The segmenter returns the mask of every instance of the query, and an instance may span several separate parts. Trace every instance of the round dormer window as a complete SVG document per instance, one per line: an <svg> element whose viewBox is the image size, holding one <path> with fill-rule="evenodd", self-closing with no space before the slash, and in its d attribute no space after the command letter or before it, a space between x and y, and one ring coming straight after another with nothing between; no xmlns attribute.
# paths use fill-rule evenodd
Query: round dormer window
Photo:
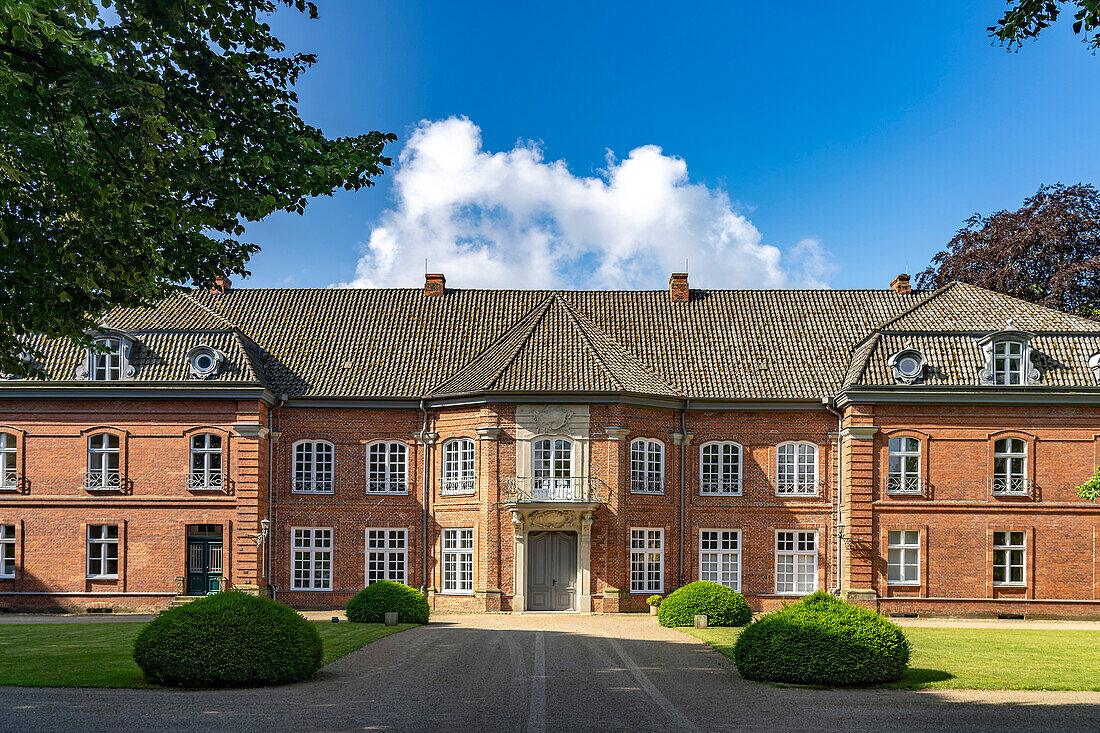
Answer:
<svg viewBox="0 0 1100 733"><path fill-rule="evenodd" d="M209 347L200 347L192 350L189 355L189 365L193 377L197 378L204 379L216 376L218 369L222 359L220 353Z"/></svg>
<svg viewBox="0 0 1100 733"><path fill-rule="evenodd" d="M908 353L901 356L896 362L896 367L899 374L904 377L913 378L919 376L921 369L921 360L916 354Z"/></svg>
<svg viewBox="0 0 1100 733"><path fill-rule="evenodd" d="M923 379L926 362L920 351L912 348L906 348L890 357L888 364L892 371L894 380L903 384L912 384Z"/></svg>
<svg viewBox="0 0 1100 733"><path fill-rule="evenodd" d="M214 360L212 355L206 352L202 352L194 356L193 363L196 370L203 373L209 373L214 367Z"/></svg>

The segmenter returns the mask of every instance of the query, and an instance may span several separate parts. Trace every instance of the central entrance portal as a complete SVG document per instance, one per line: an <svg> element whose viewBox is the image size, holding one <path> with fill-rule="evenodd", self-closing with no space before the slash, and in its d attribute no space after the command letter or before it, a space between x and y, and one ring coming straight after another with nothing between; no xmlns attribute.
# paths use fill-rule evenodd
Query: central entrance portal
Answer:
<svg viewBox="0 0 1100 733"><path fill-rule="evenodd" d="M573 532L531 532L528 537L528 609L535 610L565 611L576 609L577 547L577 535Z"/></svg>

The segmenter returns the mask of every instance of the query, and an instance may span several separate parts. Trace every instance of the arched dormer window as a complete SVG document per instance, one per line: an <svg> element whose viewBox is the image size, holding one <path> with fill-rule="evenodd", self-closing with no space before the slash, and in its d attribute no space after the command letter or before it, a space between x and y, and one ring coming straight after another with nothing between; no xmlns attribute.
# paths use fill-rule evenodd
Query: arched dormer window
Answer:
<svg viewBox="0 0 1100 733"><path fill-rule="evenodd" d="M664 493L664 446L662 442L650 439L640 438L631 442L631 489L632 493L660 494Z"/></svg>
<svg viewBox="0 0 1100 733"><path fill-rule="evenodd" d="M126 333L111 330L94 337L91 345L85 348L85 358L76 371L76 378L96 381L119 381L132 379L136 373L131 361L134 340Z"/></svg>
<svg viewBox="0 0 1100 733"><path fill-rule="evenodd" d="M1040 378L1039 371L1032 366L1031 349L1030 342L1034 334L1027 332L1008 329L984 337L978 341L985 363L979 374L980 384L994 386L1021 386L1037 383Z"/></svg>

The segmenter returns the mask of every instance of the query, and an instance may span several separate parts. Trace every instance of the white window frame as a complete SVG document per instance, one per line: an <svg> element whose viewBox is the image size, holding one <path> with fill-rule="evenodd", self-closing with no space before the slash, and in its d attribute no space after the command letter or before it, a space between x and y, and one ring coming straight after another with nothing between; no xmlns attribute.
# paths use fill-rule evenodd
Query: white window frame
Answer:
<svg viewBox="0 0 1100 733"><path fill-rule="evenodd" d="M223 458L224 436L210 432L193 433L189 438L190 460L188 485L190 489L201 490L220 490L224 488L224 475ZM196 467L196 459L200 459L201 467ZM210 444L216 441L216 447ZM195 445L200 440L201 444Z"/></svg>
<svg viewBox="0 0 1100 733"><path fill-rule="evenodd" d="M369 443L366 447L366 479L365 492L370 495L401 495L408 494L408 462L409 448L406 442L394 440L377 440ZM382 456L381 471L376 470L379 465L372 456L380 447ZM400 460L394 461L394 453L401 453Z"/></svg>
<svg viewBox="0 0 1100 733"><path fill-rule="evenodd" d="M333 443L325 440L306 439L295 442L292 447L291 466L292 473L291 494L333 494L335 485L335 447ZM320 456L320 452L327 452L327 460ZM327 451L319 451L322 446ZM300 451L303 455L299 456Z"/></svg>
<svg viewBox="0 0 1100 733"><path fill-rule="evenodd" d="M663 528L645 527L631 527L629 536L630 570L630 593L637 595L660 594L664 592L665 546ZM640 568L640 574L636 572ZM657 544L653 545L655 539Z"/></svg>
<svg viewBox="0 0 1100 733"><path fill-rule="evenodd" d="M19 487L19 478L17 462L17 453L18 437L12 433L0 432L0 491L16 491Z"/></svg>
<svg viewBox="0 0 1100 733"><path fill-rule="evenodd" d="M775 560L774 565L776 595L804 596L817 591L819 579L819 553L818 532L814 530L776 530L774 541ZM791 567L792 587L788 589L780 589L780 566L781 558L791 558ZM799 571L804 569L804 564L808 560L812 563L813 575L813 586L799 586ZM813 550L805 550L805 537L813 537ZM785 540L784 535L791 535L792 541L791 548L781 547Z"/></svg>
<svg viewBox="0 0 1100 733"><path fill-rule="evenodd" d="M700 445L700 479L699 492L701 496L743 496L742 483L744 457L744 449L742 445L733 441L711 441ZM707 459L708 449L715 449L717 453L717 472L708 470ZM736 458L736 472L729 470L732 462L727 460L727 448L732 448ZM708 478L708 473L712 475L716 474L717 478Z"/></svg>
<svg viewBox="0 0 1100 733"><path fill-rule="evenodd" d="M998 587L1027 587L1027 532L1022 530L995 530L992 537L993 549L993 586ZM1011 580L1011 571L1013 567L1020 567L1020 581ZM998 568L1003 574L1003 579L999 581L996 578ZM1019 535L1019 543L1014 542L1014 535ZM1018 552L1019 562L1013 562ZM998 562L998 553L1002 554ZM1000 542L997 535L1001 535Z"/></svg>
<svg viewBox="0 0 1100 733"><path fill-rule="evenodd" d="M915 436L903 435L890 437L887 442L888 459L887 466L887 492L898 494L921 494L921 460L923 441ZM906 465L909 458L916 458L917 467L915 473L909 471ZM900 459L900 471L895 472L892 465L895 458ZM906 441L915 441L917 446L915 451L906 447ZM899 441L901 448L895 451L893 447L894 441Z"/></svg>
<svg viewBox="0 0 1100 733"><path fill-rule="evenodd" d="M665 493L665 446L663 442L652 438L637 438L630 443L630 493L641 494L660 495Z"/></svg>
<svg viewBox="0 0 1100 733"><path fill-rule="evenodd" d="M443 528L440 539L441 547L441 592L450 595L474 595L474 552L475 548L474 527L458 527L456 528Z"/></svg>
<svg viewBox="0 0 1100 733"><path fill-rule="evenodd" d="M741 588L742 562L741 529L699 529L699 580L719 583L739 592ZM733 539L734 548L730 549L728 545L730 537ZM715 565L714 570L704 570L710 563ZM735 568L731 574L729 567L731 561ZM711 543L716 543L714 547L707 546ZM708 534L716 535L708 538Z"/></svg>
<svg viewBox="0 0 1100 733"><path fill-rule="evenodd" d="M365 540L364 588L377 580L386 579L408 585L408 530L404 528L382 527L366 527L364 536ZM381 564L381 569L372 580L371 560ZM401 570L399 575L393 571L394 564L399 562Z"/></svg>
<svg viewBox="0 0 1100 733"><path fill-rule="evenodd" d="M114 433L100 432L89 435L87 439L87 471L85 481L85 487L92 490L121 490L121 438ZM112 455L114 467L110 466Z"/></svg>
<svg viewBox="0 0 1100 733"><path fill-rule="evenodd" d="M893 529L887 531L887 585L892 586L919 586L921 582L921 530L905 529ZM897 568L898 579L891 580L892 568ZM916 577L909 577L908 569L912 569Z"/></svg>
<svg viewBox="0 0 1100 733"><path fill-rule="evenodd" d="M442 448L442 462L441 495L450 496L471 495L475 494L476 458L475 440L467 437L460 437L444 441Z"/></svg>
<svg viewBox="0 0 1100 733"><path fill-rule="evenodd" d="M333 587L334 561L334 533L331 527L300 527L291 527L291 590L302 592L331 592ZM299 575L299 570L305 570L305 575ZM327 570L327 577L323 576Z"/></svg>
<svg viewBox="0 0 1100 733"><path fill-rule="evenodd" d="M993 481L992 490L994 494L1002 495L1025 495L1029 492L1028 469L1028 441L1021 437L1007 436L994 440L993 463ZM1005 470L998 471L997 466L999 459L1005 462ZM1022 448L1014 451L1014 445L1017 441ZM1019 471L1012 468L1018 461ZM1005 449L999 451L998 446L1003 444Z"/></svg>
<svg viewBox="0 0 1100 733"><path fill-rule="evenodd" d="M1027 344L1021 341L1012 339L1000 339L994 341L992 354L993 376L993 384L999 386L1017 386L1026 384L1025 360L1027 353ZM1012 347L1017 350L1012 354Z"/></svg>
<svg viewBox="0 0 1100 733"><path fill-rule="evenodd" d="M88 524L86 531L86 577L90 579L118 579L119 554L118 550L120 530L118 524ZM112 559L115 564L115 573L104 572ZM99 558L93 558L93 547L99 547ZM99 563L99 572L93 572L93 562ZM114 528L114 537L110 536L110 528Z"/></svg>
<svg viewBox="0 0 1100 733"><path fill-rule="evenodd" d="M14 579L16 576L16 566L15 562L16 552L16 526L13 524L2 524L0 527L0 579ZM9 566L11 571L6 570Z"/></svg>
<svg viewBox="0 0 1100 733"><path fill-rule="evenodd" d="M817 496L820 492L818 474L818 465L820 458L819 445L808 441L788 441L776 445L775 478L776 496L785 497L798 497ZM793 481L785 479L783 465L785 461L784 454L787 448L793 451L792 460L792 473ZM805 448L810 449L811 462L803 461ZM803 468L808 466L812 467L812 473L808 476L804 475Z"/></svg>
<svg viewBox="0 0 1100 733"><path fill-rule="evenodd" d="M89 361L89 378L93 381L121 381L124 373L126 344L122 338L114 336L95 338L93 347L89 349L88 357ZM108 346L109 350L105 352L98 347Z"/></svg>

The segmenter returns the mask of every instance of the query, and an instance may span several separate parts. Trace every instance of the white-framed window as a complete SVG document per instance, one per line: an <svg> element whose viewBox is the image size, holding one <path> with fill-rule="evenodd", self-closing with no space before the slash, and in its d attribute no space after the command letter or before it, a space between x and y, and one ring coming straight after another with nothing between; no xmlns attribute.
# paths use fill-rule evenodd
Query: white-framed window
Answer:
<svg viewBox="0 0 1100 733"><path fill-rule="evenodd" d="M993 350L994 384L999 385L1017 385L1023 383L1024 344L1019 341L1006 340L995 342Z"/></svg>
<svg viewBox="0 0 1100 733"><path fill-rule="evenodd" d="M701 446L701 473L700 494L714 496L720 495L739 496L742 492L742 446L733 442L710 442Z"/></svg>
<svg viewBox="0 0 1100 733"><path fill-rule="evenodd" d="M112 337L96 339L94 343L97 348L92 348L89 353L91 364L91 379L95 381L116 381L121 380L123 367L123 353L124 345L121 339Z"/></svg>
<svg viewBox="0 0 1100 733"><path fill-rule="evenodd" d="M664 530L657 528L630 528L630 549L631 593L640 594L655 594L663 592L663 579L664 553L663 548Z"/></svg>
<svg viewBox="0 0 1100 733"><path fill-rule="evenodd" d="M993 585L999 585L1020 586L1025 585L1025 531L993 531Z"/></svg>
<svg viewBox="0 0 1100 733"><path fill-rule="evenodd" d="M920 585L920 532L916 530L889 530L887 536L887 579L888 585Z"/></svg>
<svg viewBox="0 0 1100 733"><path fill-rule="evenodd" d="M0 525L0 578L10 579L15 577L16 526L12 524Z"/></svg>
<svg viewBox="0 0 1100 733"><path fill-rule="evenodd" d="M538 501L573 501L577 496L572 474L573 441L566 438L540 438L532 442L532 486L531 499Z"/></svg>
<svg viewBox="0 0 1100 733"><path fill-rule="evenodd" d="M367 586L379 580L389 580L407 585L407 529L369 528L366 531L365 582Z"/></svg>
<svg viewBox="0 0 1100 733"><path fill-rule="evenodd" d="M817 469L818 465L818 446L812 443L800 442L790 442L777 445L776 487L778 495L816 495L818 491Z"/></svg>
<svg viewBox="0 0 1100 733"><path fill-rule="evenodd" d="M457 438L444 442L443 447L443 460L442 495L466 495L475 493L475 442L469 438Z"/></svg>
<svg viewBox="0 0 1100 733"><path fill-rule="evenodd" d="M328 591L332 589L332 528L303 528L292 528L292 581L291 586L293 590L320 591Z"/></svg>
<svg viewBox="0 0 1100 733"><path fill-rule="evenodd" d="M15 434L0 432L0 490L7 491L17 490L19 483L19 479L17 467L17 439Z"/></svg>
<svg viewBox="0 0 1100 733"><path fill-rule="evenodd" d="M817 588L817 576L818 560L816 531L777 531L776 536L776 593L782 595L803 595L815 592Z"/></svg>
<svg viewBox="0 0 1100 733"><path fill-rule="evenodd" d="M920 462L921 456L921 442L917 437L901 436L888 439L888 465L887 488L888 493L916 494L921 492Z"/></svg>
<svg viewBox="0 0 1100 733"><path fill-rule="evenodd" d="M294 443L294 463L292 489L292 493L316 493L325 494L334 492L334 445L325 441L307 441Z"/></svg>
<svg viewBox="0 0 1100 733"><path fill-rule="evenodd" d="M99 433L88 437L88 468L84 486L88 489L121 489L120 462L120 441L117 435L109 433Z"/></svg>
<svg viewBox="0 0 1100 733"><path fill-rule="evenodd" d="M1027 461L1027 444L1025 440L1018 438L1003 438L995 441L994 446L993 482L992 490L994 494L1027 494L1029 489L1026 467Z"/></svg>
<svg viewBox="0 0 1100 733"><path fill-rule="evenodd" d="M405 443L394 441L379 441L367 445L367 474L366 493L407 493L407 447Z"/></svg>
<svg viewBox="0 0 1100 733"><path fill-rule="evenodd" d="M660 494L664 493L665 466L664 461L664 444L656 440L640 438L631 442L631 493L654 494Z"/></svg>
<svg viewBox="0 0 1100 733"><path fill-rule="evenodd" d="M117 525L87 525L87 578L118 578L118 545L119 537Z"/></svg>
<svg viewBox="0 0 1100 733"><path fill-rule="evenodd" d="M191 463L189 478L189 488L195 490L221 490L224 484L222 469L222 437L217 434L209 433L193 434L190 441Z"/></svg>
<svg viewBox="0 0 1100 733"><path fill-rule="evenodd" d="M741 548L739 530L705 530L700 530L699 580L723 584L734 590L740 591Z"/></svg>
<svg viewBox="0 0 1100 733"><path fill-rule="evenodd" d="M473 594L473 566L474 532L473 528L451 528L442 530L442 592L454 594Z"/></svg>

